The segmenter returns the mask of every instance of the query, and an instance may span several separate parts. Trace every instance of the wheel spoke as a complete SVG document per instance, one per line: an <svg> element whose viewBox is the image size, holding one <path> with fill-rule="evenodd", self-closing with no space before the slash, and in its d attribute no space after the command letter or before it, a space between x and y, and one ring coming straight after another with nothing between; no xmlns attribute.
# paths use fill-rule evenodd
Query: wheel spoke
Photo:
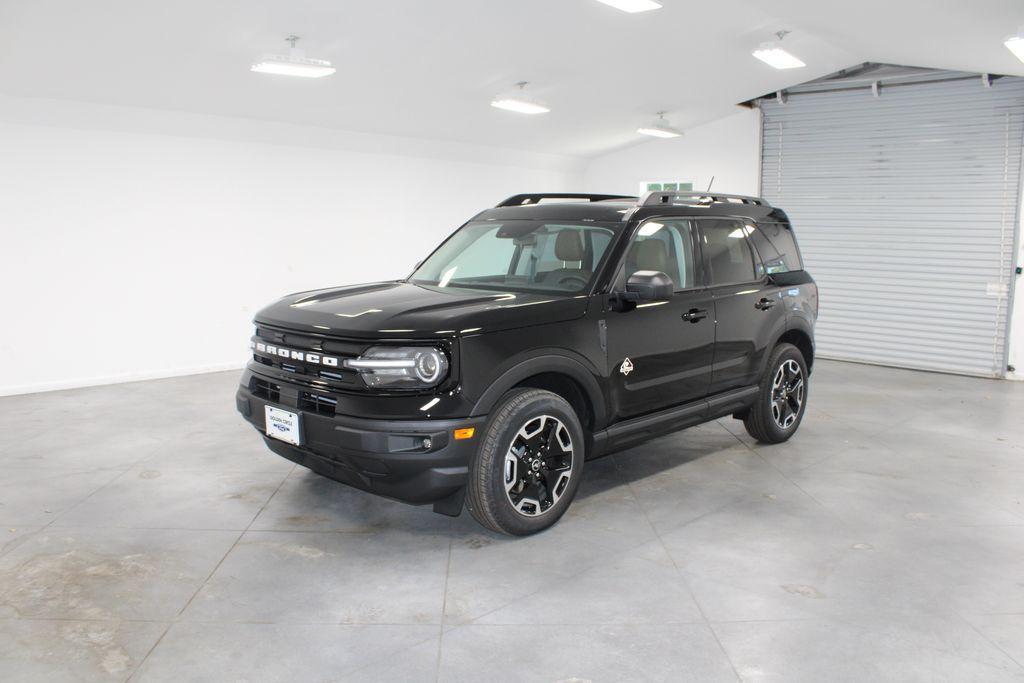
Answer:
<svg viewBox="0 0 1024 683"><path fill-rule="evenodd" d="M804 387L803 371L800 365L793 359L788 359L779 366L773 378L770 402L772 417L776 424L783 429L788 429L796 422L802 408Z"/></svg>
<svg viewBox="0 0 1024 683"><path fill-rule="evenodd" d="M544 415L527 421L513 439L505 458L504 473L505 490L509 501L518 512L526 516L537 516L552 508L567 488L572 468L573 446L569 431L559 419L548 415Z"/></svg>

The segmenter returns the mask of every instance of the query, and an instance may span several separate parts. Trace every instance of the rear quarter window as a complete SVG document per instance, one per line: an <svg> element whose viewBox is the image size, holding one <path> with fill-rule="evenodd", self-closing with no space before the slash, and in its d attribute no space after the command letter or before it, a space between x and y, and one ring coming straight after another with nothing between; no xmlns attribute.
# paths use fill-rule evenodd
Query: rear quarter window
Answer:
<svg viewBox="0 0 1024 683"><path fill-rule="evenodd" d="M762 223L748 226L748 235L763 263L767 274L779 273L803 269L802 261L792 228L788 225L779 223Z"/></svg>

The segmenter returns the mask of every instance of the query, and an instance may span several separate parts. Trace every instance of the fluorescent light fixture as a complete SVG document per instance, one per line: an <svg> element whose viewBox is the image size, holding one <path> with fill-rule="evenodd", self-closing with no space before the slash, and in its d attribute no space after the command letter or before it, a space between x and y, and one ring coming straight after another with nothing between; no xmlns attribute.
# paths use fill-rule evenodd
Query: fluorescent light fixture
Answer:
<svg viewBox="0 0 1024 683"><path fill-rule="evenodd" d="M647 126L643 126L637 129L638 133L649 136L660 138L672 138L679 137L683 135L682 131L672 127L664 117L664 112L658 112L658 118Z"/></svg>
<svg viewBox="0 0 1024 683"><path fill-rule="evenodd" d="M652 0L599 0L597 1L607 5L628 13L638 13L662 8L661 4Z"/></svg>
<svg viewBox="0 0 1024 683"><path fill-rule="evenodd" d="M668 127L655 126L651 126L638 128L637 132L644 135L661 138L671 138L680 137L682 133Z"/></svg>
<svg viewBox="0 0 1024 683"><path fill-rule="evenodd" d="M524 91L527 82L523 81L516 84L519 89L513 93L500 95L490 102L492 107L524 114L540 114L549 112L550 108L543 104L527 96Z"/></svg>
<svg viewBox="0 0 1024 683"><path fill-rule="evenodd" d="M291 56L277 55L264 55L260 60L251 66L251 71L255 72L312 78L318 78L334 74L336 70L329 61L310 59L306 58L298 60Z"/></svg>
<svg viewBox="0 0 1024 683"><path fill-rule="evenodd" d="M776 47L773 43L765 43L758 49L753 51L752 55L759 60L777 69L787 69L805 67L805 63L780 47Z"/></svg>
<svg viewBox="0 0 1024 683"><path fill-rule="evenodd" d="M544 105L528 100L516 98L497 98L491 102L491 106L497 108L524 114L536 114L547 113L551 110Z"/></svg>
<svg viewBox="0 0 1024 683"><path fill-rule="evenodd" d="M251 66L251 71L263 73L311 78L320 78L334 74L336 70L329 61L309 58L305 57L305 51L295 47L295 41L300 40L298 36L291 35L285 40L292 44L287 55L265 54Z"/></svg>
<svg viewBox="0 0 1024 683"><path fill-rule="evenodd" d="M1006 39L1004 44L1020 61L1024 62L1024 29L1023 27L1019 33Z"/></svg>
<svg viewBox="0 0 1024 683"><path fill-rule="evenodd" d="M752 52L752 55L759 60L777 69L788 69L804 67L807 65L798 58L781 48L779 44L791 31L785 30L781 30L774 33L779 42L765 42Z"/></svg>

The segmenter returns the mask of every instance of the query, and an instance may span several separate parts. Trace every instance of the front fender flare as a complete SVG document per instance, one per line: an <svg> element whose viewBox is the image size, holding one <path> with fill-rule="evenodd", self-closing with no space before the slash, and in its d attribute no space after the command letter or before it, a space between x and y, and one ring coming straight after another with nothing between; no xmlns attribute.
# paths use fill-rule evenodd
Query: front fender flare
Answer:
<svg viewBox="0 0 1024 683"><path fill-rule="evenodd" d="M526 358L513 359L500 370L498 375L490 384L473 406L470 416L476 416L488 414L500 398L511 389L530 377L544 373L558 373L570 377L579 384L591 404L594 414L595 430L605 427L607 413L604 395L593 371L581 362L571 357L549 351L539 351L540 355L536 355Z"/></svg>

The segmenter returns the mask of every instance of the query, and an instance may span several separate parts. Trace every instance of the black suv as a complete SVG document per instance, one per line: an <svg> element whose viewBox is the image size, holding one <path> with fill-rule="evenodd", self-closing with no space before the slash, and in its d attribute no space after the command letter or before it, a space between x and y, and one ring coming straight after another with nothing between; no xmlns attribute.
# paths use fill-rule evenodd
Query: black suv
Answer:
<svg viewBox="0 0 1024 683"><path fill-rule="evenodd" d="M288 296L257 313L250 360L237 393L237 410L262 433L270 450L333 480L455 516L466 506L480 523L493 530L516 535L532 534L557 522L578 489L585 461L636 445L654 437L728 415L740 419L757 440L776 444L794 435L806 408L818 303L817 286L805 270L786 213L757 198L713 193L652 192L642 197L578 194L520 194L484 211L457 230L404 280L318 290Z"/></svg>

